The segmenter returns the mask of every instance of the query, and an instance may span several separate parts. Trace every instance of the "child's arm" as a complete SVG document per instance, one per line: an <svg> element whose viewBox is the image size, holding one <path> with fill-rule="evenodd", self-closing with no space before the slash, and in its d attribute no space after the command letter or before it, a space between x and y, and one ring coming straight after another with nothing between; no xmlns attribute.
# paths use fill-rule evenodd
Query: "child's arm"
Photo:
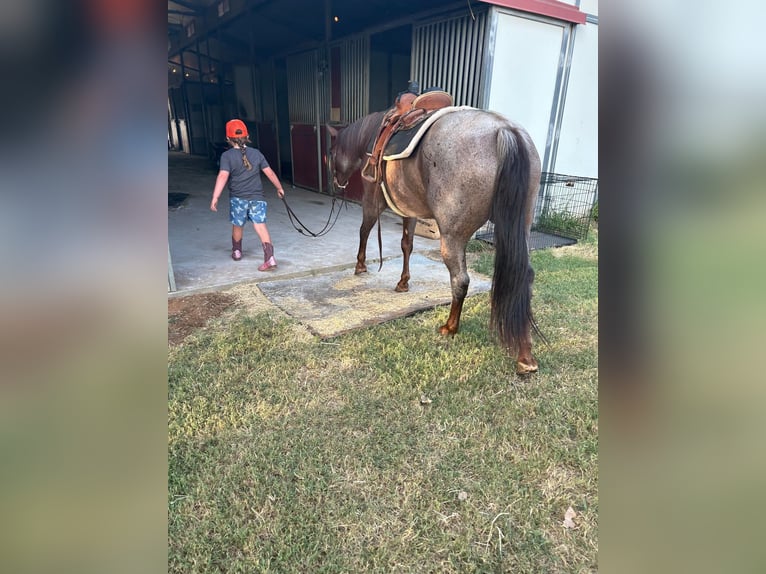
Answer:
<svg viewBox="0 0 766 574"><path fill-rule="evenodd" d="M227 181L229 176L229 172L221 170L218 174L215 185L212 199L210 208L213 212L217 211L217 203L219 198L222 193Z"/></svg>
<svg viewBox="0 0 766 574"><path fill-rule="evenodd" d="M277 190L278 196L283 199L284 196L284 190L278 178L273 170L269 166L262 169L264 174L268 177Z"/></svg>

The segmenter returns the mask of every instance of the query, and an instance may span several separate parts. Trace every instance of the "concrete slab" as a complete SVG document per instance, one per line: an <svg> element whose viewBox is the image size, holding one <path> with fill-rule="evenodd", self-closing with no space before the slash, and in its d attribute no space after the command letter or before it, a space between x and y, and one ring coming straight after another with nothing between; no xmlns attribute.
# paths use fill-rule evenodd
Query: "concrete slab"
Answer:
<svg viewBox="0 0 766 574"><path fill-rule="evenodd" d="M412 254L410 262L410 292L398 293L393 290L401 276L402 256L384 262L383 268L378 272L376 267L368 266L368 273L354 276L352 269L323 273L316 276L260 283L258 287L269 300L304 325L313 333L323 338L330 338L354 329L387 321L439 305L450 303L451 299L449 273L441 260L435 260L419 254ZM489 291L491 287L491 279L472 271L468 295Z"/></svg>
<svg viewBox="0 0 766 574"><path fill-rule="evenodd" d="M263 260L260 242L251 225L246 228L243 243L243 259L235 263L231 258L231 228L228 218L228 194L224 192L217 212L211 212L209 206L217 171L208 159L169 151L168 164L169 193L188 193L188 197L176 208L168 208L168 237L176 289L169 297L224 288L244 282L263 282L309 276L342 269L352 269L355 263L362 212L360 204L346 202L333 230L321 238L306 237L295 231L289 221L286 210L268 179L263 177L268 210L267 222L279 267L271 272L259 272L257 268ZM321 229L329 217L332 200L330 196L291 186L288 182L285 186L287 200L295 213L312 231ZM401 219L387 210L381 218L384 260L401 256ZM426 254L439 249L439 240L415 237L415 253ZM377 269L378 256L376 231L374 228L368 246L368 268ZM400 265L386 263L384 270L394 269ZM444 276L448 277L445 267L440 263Z"/></svg>

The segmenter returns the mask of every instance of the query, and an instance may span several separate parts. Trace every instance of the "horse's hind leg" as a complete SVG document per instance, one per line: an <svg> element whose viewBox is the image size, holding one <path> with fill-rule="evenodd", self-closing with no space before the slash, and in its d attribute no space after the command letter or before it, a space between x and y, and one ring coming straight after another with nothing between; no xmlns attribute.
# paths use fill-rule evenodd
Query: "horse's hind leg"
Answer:
<svg viewBox="0 0 766 574"><path fill-rule="evenodd" d="M403 230L401 244L403 255L403 268L400 280L396 286L395 291L400 292L405 292L409 290L408 282L410 278L409 265L410 258L413 248L414 232L417 222L417 218L403 218Z"/></svg>
<svg viewBox="0 0 766 574"><path fill-rule="evenodd" d="M441 235L441 254L444 262L448 269L450 274L452 298L450 313L446 323L440 327L439 332L443 335L454 335L458 330L463 305L467 292L470 280L466 266L465 251L466 241Z"/></svg>
<svg viewBox="0 0 766 574"><path fill-rule="evenodd" d="M532 320L530 317L525 324L524 331L518 346L518 355L516 367L517 374L526 374L538 371L538 363L532 353L532 338L531 334L532 328ZM529 289L529 296L531 299L531 294L532 284L534 280L534 270L529 266L527 289Z"/></svg>
<svg viewBox="0 0 766 574"><path fill-rule="evenodd" d="M538 364L532 353L531 324L528 323L525 329L524 337L519 343L519 353L516 366L516 370L518 374L525 374L535 372L538 370Z"/></svg>

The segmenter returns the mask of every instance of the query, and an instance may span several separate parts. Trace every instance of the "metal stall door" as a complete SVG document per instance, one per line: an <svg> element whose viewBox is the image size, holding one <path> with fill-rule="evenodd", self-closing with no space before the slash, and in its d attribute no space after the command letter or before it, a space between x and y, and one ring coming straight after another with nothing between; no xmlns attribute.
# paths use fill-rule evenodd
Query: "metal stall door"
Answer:
<svg viewBox="0 0 766 574"><path fill-rule="evenodd" d="M354 38L347 39L332 46L331 51L332 80L331 93L334 120L339 120L340 125L347 125L363 117L369 113L369 62L370 44L368 34ZM345 197L354 200L361 200L363 192L361 176L357 170L351 177L345 190Z"/></svg>
<svg viewBox="0 0 766 574"><path fill-rule="evenodd" d="M329 108L327 84L329 73L329 65L316 50L292 55L287 58L288 93L293 181L295 185L320 192L325 191L326 166L322 158L326 155L325 143L326 139L324 125L327 120L327 112Z"/></svg>
<svg viewBox="0 0 766 574"><path fill-rule="evenodd" d="M256 129L259 149L264 155L272 168L280 177L285 177L282 173L278 131L274 60L270 60L269 62L256 67L253 76L253 91L256 110Z"/></svg>

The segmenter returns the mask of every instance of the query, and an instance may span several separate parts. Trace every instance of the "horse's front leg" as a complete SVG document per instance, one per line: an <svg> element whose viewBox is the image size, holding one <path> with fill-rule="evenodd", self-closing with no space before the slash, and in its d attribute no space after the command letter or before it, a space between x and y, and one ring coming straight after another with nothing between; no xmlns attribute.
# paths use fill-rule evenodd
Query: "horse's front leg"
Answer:
<svg viewBox="0 0 766 574"><path fill-rule="evenodd" d="M441 235L441 253L443 260L449 271L450 275L452 297L450 313L446 323L440 327L439 332L443 335L454 335L458 330L463 304L467 293L470 280L467 270L465 254L466 241L458 238L451 238Z"/></svg>
<svg viewBox="0 0 766 574"><path fill-rule="evenodd" d="M365 211L360 229L359 238L359 246L357 256L357 261L355 269L355 274L359 274L367 272L366 259L366 248L369 235L376 221L376 217L368 214Z"/></svg>
<svg viewBox="0 0 766 574"><path fill-rule="evenodd" d="M363 217L359 235L359 245L355 270L355 275L367 272L366 259L366 251L368 239L371 231L385 207L385 200L375 193L375 184L364 181L363 186L363 195L362 199Z"/></svg>
<svg viewBox="0 0 766 574"><path fill-rule="evenodd" d="M412 252L413 248L414 233L417 221L417 218L403 218L403 229L401 242L401 246L403 254L403 267L401 277L395 289L398 292L406 292L410 289L408 283L410 278L409 265L410 256Z"/></svg>

